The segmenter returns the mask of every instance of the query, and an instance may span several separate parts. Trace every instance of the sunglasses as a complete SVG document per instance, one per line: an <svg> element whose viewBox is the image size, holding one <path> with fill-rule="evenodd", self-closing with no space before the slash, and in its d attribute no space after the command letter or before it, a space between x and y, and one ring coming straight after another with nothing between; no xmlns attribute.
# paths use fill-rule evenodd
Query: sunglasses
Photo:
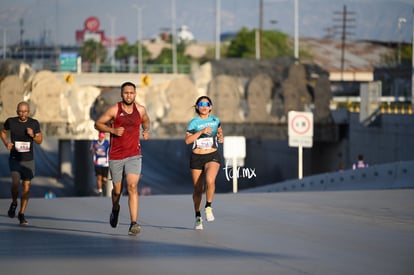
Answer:
<svg viewBox="0 0 414 275"><path fill-rule="evenodd" d="M204 106L209 107L211 106L211 103L209 102L199 102L197 105L200 107L206 107Z"/></svg>

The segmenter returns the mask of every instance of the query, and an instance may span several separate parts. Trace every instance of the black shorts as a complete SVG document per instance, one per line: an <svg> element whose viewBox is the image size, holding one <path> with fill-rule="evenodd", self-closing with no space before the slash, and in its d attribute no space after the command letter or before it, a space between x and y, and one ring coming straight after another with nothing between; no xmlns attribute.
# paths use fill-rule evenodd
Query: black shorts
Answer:
<svg viewBox="0 0 414 275"><path fill-rule="evenodd" d="M95 174L96 176L101 175L102 175L102 177L106 178L108 177L109 167L95 166Z"/></svg>
<svg viewBox="0 0 414 275"><path fill-rule="evenodd" d="M216 162L220 164L220 155L218 151L216 151L211 153L205 154L198 154L192 153L191 155L190 164L190 168L192 169L203 170L206 163L211 162Z"/></svg>
<svg viewBox="0 0 414 275"><path fill-rule="evenodd" d="M21 180L26 181L30 181L34 176L35 172L35 165L34 160L28 161L19 161L15 159L10 158L9 161L9 167L11 172L17 172L20 174Z"/></svg>

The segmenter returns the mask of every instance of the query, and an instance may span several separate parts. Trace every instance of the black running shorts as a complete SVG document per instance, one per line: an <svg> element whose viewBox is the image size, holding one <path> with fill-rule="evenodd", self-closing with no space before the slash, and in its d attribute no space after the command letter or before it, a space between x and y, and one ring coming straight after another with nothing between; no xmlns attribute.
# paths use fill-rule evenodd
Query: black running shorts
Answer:
<svg viewBox="0 0 414 275"><path fill-rule="evenodd" d="M97 166L95 166L95 174L96 176L100 175L105 178L107 178L108 177L109 167Z"/></svg>
<svg viewBox="0 0 414 275"><path fill-rule="evenodd" d="M205 154L198 154L192 153L191 155L190 164L190 168L192 169L203 170L206 163L211 162L216 162L220 164L220 155L218 151L216 151L211 153Z"/></svg>
<svg viewBox="0 0 414 275"><path fill-rule="evenodd" d="M35 165L34 160L28 161L19 161L15 159L11 158L9 160L9 167L11 172L17 172L20 174L21 180L25 181L29 181L34 177L35 173Z"/></svg>

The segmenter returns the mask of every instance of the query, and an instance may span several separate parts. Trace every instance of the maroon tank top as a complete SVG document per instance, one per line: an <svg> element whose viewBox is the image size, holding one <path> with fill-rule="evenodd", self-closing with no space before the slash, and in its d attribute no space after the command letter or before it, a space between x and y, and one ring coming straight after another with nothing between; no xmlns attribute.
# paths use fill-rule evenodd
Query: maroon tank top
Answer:
<svg viewBox="0 0 414 275"><path fill-rule="evenodd" d="M109 160L119 160L134 156L141 155L140 134L140 128L142 121L140 114L134 102L133 111L131 114L126 113L122 108L122 103L118 101L118 111L116 116L112 124L112 128L124 127L124 132L122 136L110 135L110 143Z"/></svg>

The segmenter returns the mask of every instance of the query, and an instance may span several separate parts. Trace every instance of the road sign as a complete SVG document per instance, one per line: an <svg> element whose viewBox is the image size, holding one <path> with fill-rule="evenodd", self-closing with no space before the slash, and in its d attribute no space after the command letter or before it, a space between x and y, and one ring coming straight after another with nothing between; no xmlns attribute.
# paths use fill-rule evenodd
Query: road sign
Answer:
<svg viewBox="0 0 414 275"><path fill-rule="evenodd" d="M77 57L78 57L76 52L65 52L60 54L60 71L76 71L77 69Z"/></svg>
<svg viewBox="0 0 414 275"><path fill-rule="evenodd" d="M66 83L73 84L74 78L72 74L64 74L64 80Z"/></svg>
<svg viewBox="0 0 414 275"><path fill-rule="evenodd" d="M146 74L144 75L142 75L141 78L141 85L144 86L149 86L151 82L151 76Z"/></svg>
<svg viewBox="0 0 414 275"><path fill-rule="evenodd" d="M307 147L312 147L313 143L313 113L309 112L304 112L290 111L288 114L288 126L289 146L294 147L300 147L298 146Z"/></svg>
<svg viewBox="0 0 414 275"><path fill-rule="evenodd" d="M244 136L224 136L224 142L223 153L226 163L231 163L233 171L233 193L237 193L238 189L237 176L237 165L244 166L244 159L246 156L246 140Z"/></svg>
<svg viewBox="0 0 414 275"><path fill-rule="evenodd" d="M289 125L288 132L289 136L313 136L313 113L309 112L302 112L290 111L288 114Z"/></svg>
<svg viewBox="0 0 414 275"><path fill-rule="evenodd" d="M303 175L303 147L312 147L313 139L313 113L307 112L303 112L289 111L288 116L288 125L289 147L298 147L298 178L301 179Z"/></svg>
<svg viewBox="0 0 414 275"><path fill-rule="evenodd" d="M244 136L225 136L224 139L224 143L223 152L224 158L228 159L237 158L245 158L246 156L246 140Z"/></svg>

